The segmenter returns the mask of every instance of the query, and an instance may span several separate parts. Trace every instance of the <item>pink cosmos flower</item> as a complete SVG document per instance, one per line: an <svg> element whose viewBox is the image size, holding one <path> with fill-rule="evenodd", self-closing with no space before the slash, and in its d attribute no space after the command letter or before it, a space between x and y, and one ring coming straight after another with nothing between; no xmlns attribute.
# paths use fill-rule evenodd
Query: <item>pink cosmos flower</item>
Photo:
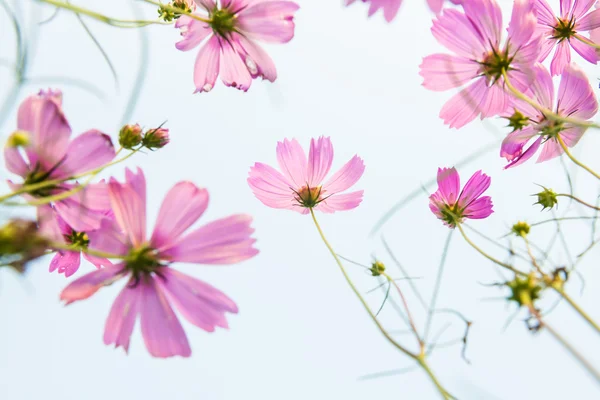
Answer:
<svg viewBox="0 0 600 400"><path fill-rule="evenodd" d="M515 0L506 41L501 45L502 16L500 8L495 0L463 0L464 13L453 9L445 9L433 24L432 33L439 42L455 54L436 54L425 57L420 67L420 74L424 79L423 86L433 91L443 91L468 85L446 103L440 112L440 116L449 127L459 128L474 120L479 114L481 118L497 115L508 109L510 97L504 87L503 71L506 71L510 81L516 88L523 90L533 78L532 68L538 57L540 46L540 38L534 36L536 20L531 3L526 0Z"/></svg>
<svg viewBox="0 0 600 400"><path fill-rule="evenodd" d="M300 8L296 3L288 1L262 0L195 0L199 9L204 11L207 15L197 15L208 20L206 23L184 15L177 20L175 27L180 29L183 39L176 44L178 50L187 51L197 47L206 39L197 56L194 73L196 92L206 92L211 91L219 74L224 84L245 91L249 88L253 79L259 77L273 82L277 77L276 69L271 57L253 40L260 40L273 43L287 43L293 38L295 26L293 21L294 13Z"/></svg>
<svg viewBox="0 0 600 400"><path fill-rule="evenodd" d="M81 255L99 269L113 265L108 259L93 256L80 251L88 248L89 244L89 237L88 232L79 232L73 229L56 211L52 206L46 205L37 208L39 229L41 234L55 242L62 243L76 247L75 251L57 251L50 264L49 272L59 271L57 273L64 273L66 277L70 277L79 269L81 261ZM105 215L106 218L114 218L109 210Z"/></svg>
<svg viewBox="0 0 600 400"><path fill-rule="evenodd" d="M505 168L513 167L522 164L533 156L542 145L543 150L536 162L543 162L563 154L563 150L557 139L559 135L568 147L574 147L585 132L585 127L565 123L546 118L542 113L526 103L519 100L514 100L513 108L520 119L526 119L525 123L506 137L502 143L501 156L506 158L510 162ZM551 74L539 63L536 67L536 79L532 82L531 89L526 94L544 107L555 112L561 116L584 120L588 120L594 116L598 110L598 102L590 84L584 72L574 64L565 67L558 90L558 99L554 102L554 87ZM524 146L537 136L536 140L524 151Z"/></svg>
<svg viewBox="0 0 600 400"><path fill-rule="evenodd" d="M186 335L171 306L173 304L189 322L206 331L212 332L217 327L228 328L225 312L238 313L237 305L224 294L208 284L170 268L170 263L177 262L201 264L228 264L237 263L255 256L259 252L253 246L256 240L252 238L251 217L246 215L235 215L214 221L185 234L204 212L208 204L208 192L189 182L180 182L169 191L163 201L152 236L148 239L146 235L146 182L142 171L138 169L137 175L127 169L125 185L111 178L109 185L109 195L116 222L104 218L100 229L89 233L89 248L125 257L122 262L87 274L68 285L61 294L61 299L69 303L88 298L101 288L123 278L127 278L127 284L113 304L105 326L104 343L123 347L127 352L136 317L141 316L141 332L148 350L154 357L189 356L191 352Z"/></svg>
<svg viewBox="0 0 600 400"><path fill-rule="evenodd" d="M326 213L348 210L355 208L361 203L363 196L363 190L341 194L354 185L360 179L365 169L363 160L356 155L337 172L324 183L323 182L331 167L333 159L333 147L329 137L320 137L318 140L311 139L308 161L303 149L295 139L278 142L277 147L277 157L279 166L283 173L263 163L257 163L250 169L248 183L256 197L264 204L270 207L294 210L306 215L311 207Z"/></svg>
<svg viewBox="0 0 600 400"><path fill-rule="evenodd" d="M434 214L448 226L452 228L466 219L482 219L486 218L493 213L491 197L487 196L480 197L489 187L491 182L491 178L480 171L475 172L466 184L461 192L460 187L460 178L458 173L455 168L438 168L437 178L438 186L438 190L429 197L430 201L429 207Z"/></svg>
<svg viewBox="0 0 600 400"><path fill-rule="evenodd" d="M370 3L368 14L369 17L376 13L379 9L383 9L384 17L387 22L391 22L396 16L403 0L359 0L365 3ZM441 12L445 0L426 0L431 10L436 14ZM346 0L345 2L346 6L352 4L357 0ZM449 0L454 4L462 4L462 0Z"/></svg>
<svg viewBox="0 0 600 400"><path fill-rule="evenodd" d="M597 0L560 0L560 16L556 16L545 0L535 0L535 9L537 13L538 25L538 31L543 37L541 52L539 56L539 62L544 61L556 46L556 51L552 59L550 70L553 75L560 75L571 62L571 47L585 59L593 64L597 64L599 58L594 48L578 40L577 35L590 40L587 36L581 35L582 32L590 31L600 27L600 10L589 11Z"/></svg>
<svg viewBox="0 0 600 400"><path fill-rule="evenodd" d="M110 137L96 130L89 130L70 141L71 129L62 111L62 93L58 91L40 91L38 95L30 96L19 106L17 129L28 134L29 142L22 154L19 148L14 146L5 146L4 151L5 162L7 169L23 178L23 184L17 184L7 181L13 190L24 185L34 184L57 179L68 180L72 177L95 169L111 161L115 156L115 151ZM72 196L54 203L56 210L67 223L78 231L85 231L99 227L100 216L110 207L105 184L93 184ZM75 184L61 183L38 190L24 197L29 198L38 198L58 194L74 188Z"/></svg>

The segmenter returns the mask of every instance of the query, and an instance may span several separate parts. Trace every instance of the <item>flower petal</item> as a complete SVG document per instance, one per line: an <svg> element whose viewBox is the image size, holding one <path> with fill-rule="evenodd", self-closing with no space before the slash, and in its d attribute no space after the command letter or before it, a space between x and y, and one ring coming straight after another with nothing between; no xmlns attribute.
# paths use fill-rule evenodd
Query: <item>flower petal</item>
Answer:
<svg viewBox="0 0 600 400"><path fill-rule="evenodd" d="M593 64L597 64L599 58L595 48L578 40L575 38L569 40L571 47L583 58L587 61ZM589 40L591 39L585 38Z"/></svg>
<svg viewBox="0 0 600 400"><path fill-rule="evenodd" d="M219 73L222 81L226 86L233 87L243 91L247 91L253 81L249 71L240 54L238 53L235 42L227 42L221 41L221 60L219 69Z"/></svg>
<svg viewBox="0 0 600 400"><path fill-rule="evenodd" d="M85 299L89 297L99 290L101 287L110 285L125 275L124 266L123 264L118 264L91 272L79 278L71 283L64 289L60 295L60 299L65 301L67 305L76 301Z"/></svg>
<svg viewBox="0 0 600 400"><path fill-rule="evenodd" d="M456 169L454 168L438 168L437 176L438 190L437 192L444 204L451 205L455 204L460 194L460 177Z"/></svg>
<svg viewBox="0 0 600 400"><path fill-rule="evenodd" d="M558 114L586 120L592 118L598 110L598 102L594 92L584 72L574 64L566 67L562 75L558 91Z"/></svg>
<svg viewBox="0 0 600 400"><path fill-rule="evenodd" d="M326 213L333 213L336 211L344 211L353 209L359 206L363 199L364 190L354 192L339 194L334 194L327 198L316 206L315 209Z"/></svg>
<svg viewBox="0 0 600 400"><path fill-rule="evenodd" d="M79 251L59 251L53 258L50 264L49 272L53 272L58 269L58 273L64 273L65 277L69 277L75 273L79 269L81 260Z"/></svg>
<svg viewBox="0 0 600 400"><path fill-rule="evenodd" d="M5 146L4 149L5 167L11 172L25 178L29 172L29 168L27 164L23 158L18 147Z"/></svg>
<svg viewBox="0 0 600 400"><path fill-rule="evenodd" d="M307 159L304 151L299 143L296 139L284 139L284 142L278 142L276 152L279 166L286 178L294 184L295 190L307 184Z"/></svg>
<svg viewBox="0 0 600 400"><path fill-rule="evenodd" d="M116 154L112 142L111 138L107 135L97 130L90 130L80 135L70 142L67 148L66 156L64 160L60 165L53 177L70 177L93 170L104 165L113 160Z"/></svg>
<svg viewBox="0 0 600 400"><path fill-rule="evenodd" d="M458 202L458 206L461 208L467 208L471 203L482 195L489 187L491 183L491 178L480 170L473 174L473 175L465 185L462 192L459 197Z"/></svg>
<svg viewBox="0 0 600 400"><path fill-rule="evenodd" d="M113 265L113 263L107 259L90 255L86 253L82 253L83 257L88 261L94 265L97 269L108 267Z"/></svg>
<svg viewBox="0 0 600 400"><path fill-rule="evenodd" d="M263 1L250 6L238 13L237 17L238 29L244 33L247 37L273 43L284 43L288 42L293 38L294 34L295 25L293 21L294 14L299 8L298 4L288 1Z"/></svg>
<svg viewBox="0 0 600 400"><path fill-rule="evenodd" d="M351 159L339 170L323 184L323 189L322 194L325 196L329 196L333 194L345 191L357 183L364 173L365 167L363 160L358 156L356 155Z"/></svg>
<svg viewBox="0 0 600 400"><path fill-rule="evenodd" d="M182 237L168 248L161 250L160 256L167 260L191 263L208 264L231 264L240 262L255 256L259 251L252 246L256 240L250 237L254 230L251 226L252 217L239 214L214 221Z"/></svg>
<svg viewBox="0 0 600 400"><path fill-rule="evenodd" d="M315 187L320 185L330 169L333 159L333 147L330 138L321 136L315 142L315 139L311 139L309 154L308 158L307 179L310 187Z"/></svg>
<svg viewBox="0 0 600 400"><path fill-rule="evenodd" d="M522 164L526 161L530 159L537 151L542 143L543 138L541 135L532 145L523 152L522 151L517 154L512 158L510 163L503 168L506 169L514 167Z"/></svg>
<svg viewBox="0 0 600 400"><path fill-rule="evenodd" d="M208 205L209 195L207 189L201 189L191 182L178 182L166 195L161 206L154 230L151 240L151 245L155 248L160 248L176 241L184 231L197 221L204 212Z"/></svg>
<svg viewBox="0 0 600 400"><path fill-rule="evenodd" d="M484 196L473 201L464 211L464 217L472 219L482 219L486 218L493 213L493 204L490 196Z"/></svg>
<svg viewBox="0 0 600 400"><path fill-rule="evenodd" d="M558 43L556 51L552 60L550 69L553 76L560 75L563 71L566 66L571 63L571 53L569 43L570 42L566 40Z"/></svg>
<svg viewBox="0 0 600 400"><path fill-rule="evenodd" d="M252 77L255 78L259 76L272 82L276 81L277 75L277 71L272 59L270 57L260 46L240 35L237 35L238 41L245 54L240 54L244 59L247 68Z"/></svg>
<svg viewBox="0 0 600 400"><path fill-rule="evenodd" d="M213 31L210 25L185 15L181 15L175 24L175 28L180 29L180 33L183 38L175 45L178 50L183 51L188 51L196 47L208 36L213 33Z"/></svg>
<svg viewBox="0 0 600 400"><path fill-rule="evenodd" d="M130 338L138 315L140 311L143 290L140 285L133 287L128 283L122 290L114 301L106 321L103 340L106 345L115 344L115 347L123 347L127 354L130 342Z"/></svg>
<svg viewBox="0 0 600 400"><path fill-rule="evenodd" d="M463 89L444 104L439 115L450 128L460 128L474 120L481 111L481 106L486 99L488 88L484 78L480 78L467 87Z"/></svg>
<svg viewBox="0 0 600 400"><path fill-rule="evenodd" d="M270 207L288 209L292 209L295 202L294 198L295 196L293 192L292 185L280 172L265 164L255 162L255 166L251 167L247 181L254 195L264 204Z"/></svg>
<svg viewBox="0 0 600 400"><path fill-rule="evenodd" d="M145 202L146 204L145 193L142 198L139 193L132 184L121 184L112 177L109 186L109 194L115 218L121 228L128 237L131 243L134 247L138 247L146 241L146 215Z"/></svg>
<svg viewBox="0 0 600 400"><path fill-rule="evenodd" d="M129 251L130 244L127 237L122 232L120 228L115 221L108 219L101 220L101 225L99 229L88 232L89 243L88 247L91 249L116 255L126 255Z"/></svg>
<svg viewBox="0 0 600 400"><path fill-rule="evenodd" d="M196 88L196 92L210 92L214 86L219 73L220 63L220 44L218 36L212 36L204 46L200 50L195 61L194 74L194 81Z"/></svg>
<svg viewBox="0 0 600 400"><path fill-rule="evenodd" d="M431 32L438 42L451 51L464 58L477 60L481 58L482 54L488 53L488 42L477 29L474 25L472 20L466 14L454 9L445 9L442 15L438 16L433 22Z"/></svg>
<svg viewBox="0 0 600 400"><path fill-rule="evenodd" d="M429 90L438 91L443 91L462 86L478 76L480 65L472 60L462 57L444 54L434 54L424 58L420 68L419 74L424 78L423 86Z"/></svg>

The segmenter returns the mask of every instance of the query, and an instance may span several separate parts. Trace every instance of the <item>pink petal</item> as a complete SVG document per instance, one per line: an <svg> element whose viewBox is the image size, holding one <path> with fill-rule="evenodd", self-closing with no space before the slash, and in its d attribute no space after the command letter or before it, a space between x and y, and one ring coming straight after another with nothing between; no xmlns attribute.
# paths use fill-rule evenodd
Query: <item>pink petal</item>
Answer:
<svg viewBox="0 0 600 400"><path fill-rule="evenodd" d="M215 0L194 0L195 3L199 6L203 8L208 11L212 11L216 6Z"/></svg>
<svg viewBox="0 0 600 400"><path fill-rule="evenodd" d="M220 44L218 36L212 36L204 46L200 50L195 61L194 74L194 81L196 88L196 92L210 92L214 86L219 73L220 63Z"/></svg>
<svg viewBox="0 0 600 400"><path fill-rule="evenodd" d="M245 54L241 53L240 56L242 56L250 74L251 74L252 78L261 77L270 81L273 82L277 79L277 73L276 68L272 60L266 52L258 45L242 36L237 35L238 41Z"/></svg>
<svg viewBox="0 0 600 400"><path fill-rule="evenodd" d="M544 137L540 136L527 150L516 155L512 158L510 163L503 168L506 169L514 167L522 164L526 161L530 159L537 151L542 143Z"/></svg>
<svg viewBox="0 0 600 400"><path fill-rule="evenodd" d="M424 78L423 85L427 89L435 91L443 91L462 86L478 76L480 67L479 64L467 58L443 54L434 54L424 58L421 65L419 74Z"/></svg>
<svg viewBox="0 0 600 400"><path fill-rule="evenodd" d="M557 112L562 115L586 120L593 117L598 110L598 101L586 75L578 66L572 64L566 67L562 75L558 91L558 108Z"/></svg>
<svg viewBox="0 0 600 400"><path fill-rule="evenodd" d="M327 198L323 201L317 205L315 209L327 213L332 213L336 211L344 211L353 209L359 206L362 201L363 197L363 190L353 192L340 194L334 194Z"/></svg>
<svg viewBox="0 0 600 400"><path fill-rule="evenodd" d="M116 255L125 255L129 252L130 244L127 237L122 232L116 222L109 219L105 219L101 221L101 225L99 229L88 232L89 243L88 247L91 249Z"/></svg>
<svg viewBox="0 0 600 400"><path fill-rule="evenodd" d="M142 296L140 308L141 316L141 327L142 333L146 347L152 356L164 358L177 355L188 358L191 354L191 350L185 333L178 319L171 308L165 295L156 283L154 278L149 278L140 282L138 290L142 290Z"/></svg>
<svg viewBox="0 0 600 400"><path fill-rule="evenodd" d="M126 184L121 184L112 177L109 186L109 194L115 218L121 228L128 237L130 242L134 247L138 247L146 241L146 222L145 195L143 199L133 186Z"/></svg>
<svg viewBox="0 0 600 400"><path fill-rule="evenodd" d="M90 130L80 135L76 138L68 145L66 157L64 161L60 166L56 175L63 177L70 177L93 170L106 164L114 159L115 155L114 147L109 136L97 130Z"/></svg>
<svg viewBox="0 0 600 400"><path fill-rule="evenodd" d="M453 9L445 9L442 15L433 21L432 33L439 43L462 58L478 60L488 52L488 43L486 38L482 37L480 32L476 29L472 22L465 14Z"/></svg>
<svg viewBox="0 0 600 400"><path fill-rule="evenodd" d="M87 204L79 201L74 195L68 198L54 203L54 207L58 213L65 221L69 225L76 231L81 232L87 232L91 230L98 229L100 226L102 219L106 218L106 210L97 210L89 208Z"/></svg>
<svg viewBox="0 0 600 400"><path fill-rule="evenodd" d="M85 299L89 297L99 290L101 287L110 285L125 275L124 266L123 264L118 264L91 272L77 279L68 285L62 292L59 298L69 304L76 301Z"/></svg>
<svg viewBox="0 0 600 400"><path fill-rule="evenodd" d="M556 51L552 60L550 69L553 76L562 74L564 69L571 61L571 55L570 48L568 40L564 40L558 43Z"/></svg>
<svg viewBox="0 0 600 400"><path fill-rule="evenodd" d="M534 10L534 6L532 0L515 0L508 29L508 39L511 45L519 48L527 44L530 40L536 29L537 23L537 19ZM536 52L540 52L538 48Z"/></svg>
<svg viewBox="0 0 600 400"><path fill-rule="evenodd" d="M26 151L31 165L35 165L39 161L43 169L48 170L56 165L65 155L71 133L71 129L63 113L59 103L53 96L43 93L38 95L30 96L20 105L18 112L18 120L17 125L19 130L28 131L31 135L31 142Z"/></svg>
<svg viewBox="0 0 600 400"><path fill-rule="evenodd" d="M563 150L559 143L553 138L544 142L544 145L540 155L536 161L536 163L540 163L557 157L563 154Z"/></svg>
<svg viewBox="0 0 600 400"><path fill-rule="evenodd" d="M221 41L221 59L219 71L221 79L226 86L233 87L243 91L247 91L251 84L252 78L248 69L241 56L236 49L234 42L229 42Z"/></svg>
<svg viewBox="0 0 600 400"><path fill-rule="evenodd" d="M180 33L183 39L176 43L176 49L183 51L188 51L196 47L208 36L213 33L212 28L207 24L185 15L181 15L175 24L175 28L180 29Z"/></svg>
<svg viewBox="0 0 600 400"><path fill-rule="evenodd" d="M284 139L284 142L278 142L276 151L277 155L277 159L281 170L286 178L293 183L296 189L306 185L308 178L306 174L307 170L307 159L304 151L296 139Z"/></svg>
<svg viewBox="0 0 600 400"><path fill-rule="evenodd" d="M108 267L113 265L113 263L107 259L90 255L85 253L82 253L83 257L88 261L94 265L97 269Z"/></svg>
<svg viewBox="0 0 600 400"><path fill-rule="evenodd" d="M579 32L589 31L600 27L600 10L597 9L593 11L586 15L582 18L576 23L575 30ZM591 0L594 1L596 0Z"/></svg>
<svg viewBox="0 0 600 400"><path fill-rule="evenodd" d="M280 172L269 166L261 163L257 163L251 168L247 181L254 195L264 204L270 207L288 209L294 209L293 204L297 202L294 199L295 195L292 188L292 184Z"/></svg>
<svg viewBox="0 0 600 400"><path fill-rule="evenodd" d="M553 27L556 23L556 17L552 9L545 0L534 0L534 7L538 21L538 23L546 26Z"/></svg>
<svg viewBox="0 0 600 400"><path fill-rule="evenodd" d="M166 195L161 206L157 220L151 240L151 245L155 248L160 248L176 241L184 231L197 221L204 212L208 205L209 195L207 190L199 188L191 182L178 182Z"/></svg>
<svg viewBox="0 0 600 400"><path fill-rule="evenodd" d="M444 0L427 0L429 7L433 13L439 14L441 11L443 6Z"/></svg>
<svg viewBox="0 0 600 400"><path fill-rule="evenodd" d="M465 185L461 194L458 200L458 204L460 208L465 208L469 206L472 202L481 196L489 187L491 183L491 178L485 174L480 171L476 171L473 175Z"/></svg>
<svg viewBox="0 0 600 400"><path fill-rule="evenodd" d="M130 342L130 338L133 331L134 325L141 308L141 303L143 290L141 285L132 287L131 282L122 289L112 306L110 312L105 324L105 328L103 340L106 345L115 344L115 347L123 347L127 354Z"/></svg>
<svg viewBox="0 0 600 400"><path fill-rule="evenodd" d="M4 151L5 165L8 170L13 173L25 178L29 174L29 169L27 164L23 158L18 147L13 147L5 146Z"/></svg>
<svg viewBox="0 0 600 400"><path fill-rule="evenodd" d="M570 38L569 42L574 50L582 57L587 61L593 64L597 64L599 58L595 48L584 43L580 41L575 38Z"/></svg>
<svg viewBox="0 0 600 400"><path fill-rule="evenodd" d="M472 219L482 219L486 218L493 213L493 206L492 201L490 196L484 196L472 202L464 211L464 217Z"/></svg>
<svg viewBox="0 0 600 400"><path fill-rule="evenodd" d="M541 41L541 47L540 52L538 56L538 60L539 62L543 62L548 56L558 42L556 39L545 37L549 35L544 35L544 36ZM552 34L552 31L548 32L544 32L547 33Z"/></svg>
<svg viewBox="0 0 600 400"><path fill-rule="evenodd" d="M49 272L53 272L58 269L58 273L64 273L65 277L69 277L75 273L79 269L80 265L80 251L66 251L62 252L58 251L50 263Z"/></svg>
<svg viewBox="0 0 600 400"><path fill-rule="evenodd" d="M298 4L288 1L265 1L252 5L238 13L238 29L247 37L273 43L284 43L288 42L293 38L294 34L295 25L293 21L294 14L299 8Z"/></svg>
<svg viewBox="0 0 600 400"><path fill-rule="evenodd" d="M561 17L567 17L571 16L570 14L572 7L573 1L579 1L577 0L560 0L560 13Z"/></svg>
<svg viewBox="0 0 600 400"><path fill-rule="evenodd" d="M329 171L333 160L333 147L330 138L321 136L315 142L315 139L311 139L310 150L309 150L307 174L307 180L310 187L315 187L321 184L323 180Z"/></svg>
<svg viewBox="0 0 600 400"><path fill-rule="evenodd" d="M365 167L363 160L356 155L351 159L339 170L323 184L323 188L322 195L329 196L336 193L342 192L348 189L358 182L358 181L364 173Z"/></svg>
<svg viewBox="0 0 600 400"><path fill-rule="evenodd" d="M469 86L453 96L450 100L445 103L440 112L440 116L450 128L460 128L475 119L477 115L481 112L480 105L485 101L488 89L485 78L480 78Z"/></svg>
<svg viewBox="0 0 600 400"><path fill-rule="evenodd" d="M160 251L160 256L167 260L191 263L206 264L231 264L240 262L255 256L259 251L252 246L256 240L250 237L254 230L251 226L252 217L240 214L214 221L188 234L181 238L169 248Z"/></svg>
<svg viewBox="0 0 600 400"><path fill-rule="evenodd" d="M59 223L57 214L51 206L47 205L44 205L37 207L37 220L39 228L39 233L47 238L52 241L60 243L65 243L64 234Z"/></svg>
<svg viewBox="0 0 600 400"><path fill-rule="evenodd" d="M237 313L238 309L235 303L222 292L206 283L174 270L171 268L165 268L160 271L164 279L156 279L158 285L167 295L170 301L187 320L194 325L208 332L213 332L216 327L228 328L228 324L225 316L225 312Z"/></svg>
<svg viewBox="0 0 600 400"><path fill-rule="evenodd" d="M574 6L572 12L573 18L574 16L576 20L583 20L582 16L583 17L592 7L597 1L598 0L576 0L574 4ZM582 30L584 29L579 29Z"/></svg>
<svg viewBox="0 0 600 400"><path fill-rule="evenodd" d="M438 190L437 192L444 204L451 205L455 204L460 194L460 176L455 168L438 168L437 176Z"/></svg>
<svg viewBox="0 0 600 400"><path fill-rule="evenodd" d="M529 141L534 137L538 135L538 130L531 126L510 133L503 141L501 147L500 156L505 158L509 161L511 161L522 154L522 150L525 144Z"/></svg>
<svg viewBox="0 0 600 400"><path fill-rule="evenodd" d="M83 205L87 208L93 210L101 211L105 212L111 208L110 199L108 191L108 186L104 180L93 184L88 184L82 189L71 196L69 198ZM64 183L60 186L67 190L71 190L81 185L78 184L68 184Z"/></svg>
<svg viewBox="0 0 600 400"><path fill-rule="evenodd" d="M463 7L465 14L473 24L477 32L479 32L481 36L486 43L491 43L493 47L498 45L501 39L502 23L502 12L499 6L495 0L463 1ZM515 5L519 3L526 0L515 0Z"/></svg>

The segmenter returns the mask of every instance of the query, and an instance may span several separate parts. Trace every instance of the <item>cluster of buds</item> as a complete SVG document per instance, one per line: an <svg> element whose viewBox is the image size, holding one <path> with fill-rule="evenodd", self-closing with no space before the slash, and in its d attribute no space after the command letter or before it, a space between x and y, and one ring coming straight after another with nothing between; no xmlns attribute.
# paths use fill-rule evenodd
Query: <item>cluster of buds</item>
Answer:
<svg viewBox="0 0 600 400"><path fill-rule="evenodd" d="M158 10L159 18L167 22L171 22L176 19L180 18L183 14L188 14L194 11L195 7L193 0L175 0L165 5L161 4Z"/></svg>
<svg viewBox="0 0 600 400"><path fill-rule="evenodd" d="M148 130L144 133L143 130L139 124L131 125L126 125L119 131L119 143L124 149L133 150L139 146L144 147L150 150L153 150L161 148L168 144L170 140L169 135L169 130L161 127Z"/></svg>
<svg viewBox="0 0 600 400"><path fill-rule="evenodd" d="M3 266L8 266L21 273L25 272L25 267L28 262L43 255L48 247L48 240L39 234L36 222L20 219L15 219L8 222L0 228L0 261Z"/></svg>

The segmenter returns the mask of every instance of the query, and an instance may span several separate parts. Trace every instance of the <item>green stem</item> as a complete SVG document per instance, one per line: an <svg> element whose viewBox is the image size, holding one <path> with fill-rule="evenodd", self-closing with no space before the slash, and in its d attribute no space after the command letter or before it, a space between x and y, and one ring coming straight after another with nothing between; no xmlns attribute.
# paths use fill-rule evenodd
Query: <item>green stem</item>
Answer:
<svg viewBox="0 0 600 400"><path fill-rule="evenodd" d="M567 301L572 308L595 330L600 334L600 325L591 318L561 287L557 287L551 286L563 299Z"/></svg>
<svg viewBox="0 0 600 400"><path fill-rule="evenodd" d="M150 0L142 0L150 4L152 4L166 10L171 11L178 14L182 14L202 22L209 24L212 22L210 19L206 19L199 16L188 11L168 4L164 4L156 1Z"/></svg>
<svg viewBox="0 0 600 400"><path fill-rule="evenodd" d="M125 256L108 253L87 248L82 248L67 244L63 243L53 242L49 244L49 247L55 250L74 251L80 251L87 254L98 257L110 259L125 259Z"/></svg>
<svg viewBox="0 0 600 400"><path fill-rule="evenodd" d="M556 138L558 142L567 156L571 159L572 162L584 169L598 179L600 179L600 175L584 164L575 158L569 150L564 141L560 135L557 135Z"/></svg>
<svg viewBox="0 0 600 400"><path fill-rule="evenodd" d="M55 0L38 0L38 1L55 6L56 7L68 10L80 15L85 15L105 23L109 25L121 28L138 28L153 24L171 25L170 24L159 20L154 21L140 20L125 20L112 18L91 10L68 3Z"/></svg>
<svg viewBox="0 0 600 400"><path fill-rule="evenodd" d="M588 39L577 34L575 34L574 37L578 40L587 45L596 49L596 50L600 50L600 46L592 41Z"/></svg>
<svg viewBox="0 0 600 400"><path fill-rule="evenodd" d="M558 194L555 196L560 197L566 197L576 201L577 202L587 207L595 210L600 211L600 207L597 207L582 200L572 195L568 194Z"/></svg>
<svg viewBox="0 0 600 400"><path fill-rule="evenodd" d="M449 400L455 398L449 394L441 384L431 369L426 361L425 357L418 357L417 360L419 364L427 374L430 379L444 400Z"/></svg>
<svg viewBox="0 0 600 400"><path fill-rule="evenodd" d="M390 284L394 286L396 290L400 297L407 315L409 323L417 341L420 347L423 348L424 344L423 340L420 337L413 318L409 308L405 297L402 291L394 279L384 272L381 274L387 279Z"/></svg>

